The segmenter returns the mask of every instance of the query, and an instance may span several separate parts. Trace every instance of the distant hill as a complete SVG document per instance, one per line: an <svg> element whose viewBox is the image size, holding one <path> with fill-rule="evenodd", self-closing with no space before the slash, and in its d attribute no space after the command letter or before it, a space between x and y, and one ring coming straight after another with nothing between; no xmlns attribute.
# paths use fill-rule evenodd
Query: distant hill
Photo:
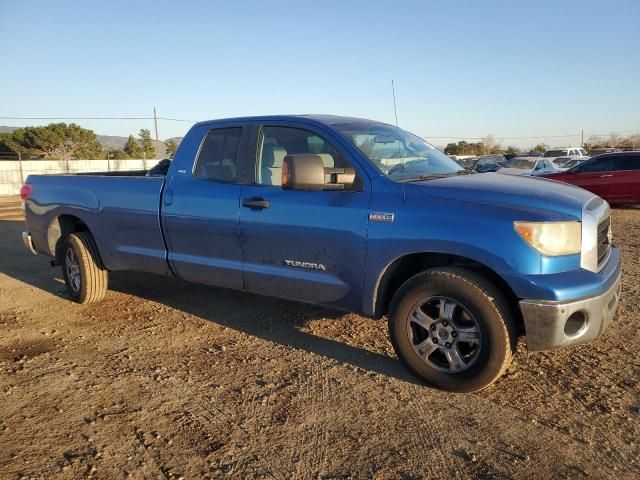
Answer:
<svg viewBox="0 0 640 480"><path fill-rule="evenodd" d="M122 150L127 141L128 137L119 136L101 135L97 134L96 136L98 141L105 149L114 150ZM163 141L156 142L154 139L154 143L159 153L160 158L164 158L165 154L165 147ZM20 127L0 126L0 133L7 133L13 131ZM183 137L174 137L165 140L174 140L178 145Z"/></svg>

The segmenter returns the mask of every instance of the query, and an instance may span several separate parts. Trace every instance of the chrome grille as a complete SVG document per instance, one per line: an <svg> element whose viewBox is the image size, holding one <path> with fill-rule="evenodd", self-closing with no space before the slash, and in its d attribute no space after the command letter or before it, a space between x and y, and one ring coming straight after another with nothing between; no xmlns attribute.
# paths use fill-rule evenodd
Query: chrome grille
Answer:
<svg viewBox="0 0 640 480"><path fill-rule="evenodd" d="M611 221L610 216L605 219L598 224L597 233L597 249L598 269L601 269L606 263L608 259L610 253L611 245L609 239L609 232Z"/></svg>

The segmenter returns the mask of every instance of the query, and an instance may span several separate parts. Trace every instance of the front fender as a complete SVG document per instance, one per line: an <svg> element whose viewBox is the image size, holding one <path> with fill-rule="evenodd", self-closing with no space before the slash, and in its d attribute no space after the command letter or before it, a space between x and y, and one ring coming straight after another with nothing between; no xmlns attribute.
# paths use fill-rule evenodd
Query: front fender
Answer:
<svg viewBox="0 0 640 480"><path fill-rule="evenodd" d="M545 258L525 243L514 230L513 222L517 220L530 221L543 221L547 219L544 210L520 209L469 202L394 190L387 185L379 188L372 197L372 212L393 213L393 222L370 221L369 226L367 257L363 294L363 312L371 316L375 310L376 297L384 274L396 260L407 255L418 253L445 254L463 258L480 264L498 274L515 292L517 285L511 285L511 279L527 275L537 275L579 269L580 260L579 255L570 255L565 257Z"/></svg>

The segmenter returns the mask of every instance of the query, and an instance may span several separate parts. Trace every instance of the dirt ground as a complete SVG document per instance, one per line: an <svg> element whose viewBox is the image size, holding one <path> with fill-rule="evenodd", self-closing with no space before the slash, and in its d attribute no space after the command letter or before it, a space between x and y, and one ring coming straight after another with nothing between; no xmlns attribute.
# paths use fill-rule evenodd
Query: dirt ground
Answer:
<svg viewBox="0 0 640 480"><path fill-rule="evenodd" d="M622 250L624 262L623 299L616 319L604 337L592 344L565 350L527 355L522 344L508 373L488 390L471 396L443 393L416 382L398 363L387 340L386 323L319 308L138 273L120 272L110 275L111 291L102 303L86 306L71 303L65 295L60 270L50 268L46 258L25 253L19 236L23 228L19 208L0 202L0 478L385 478L638 478L640 474L640 284L640 209L618 209L613 212L614 238Z"/></svg>

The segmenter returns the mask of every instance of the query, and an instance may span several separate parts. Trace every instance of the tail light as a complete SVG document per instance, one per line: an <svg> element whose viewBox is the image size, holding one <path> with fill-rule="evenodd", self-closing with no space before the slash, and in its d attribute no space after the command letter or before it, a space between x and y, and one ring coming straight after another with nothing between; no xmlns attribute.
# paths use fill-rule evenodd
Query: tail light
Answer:
<svg viewBox="0 0 640 480"><path fill-rule="evenodd" d="M25 184L21 187L20 192L20 196L22 201L25 202L30 196L32 192L32 185L30 184Z"/></svg>

